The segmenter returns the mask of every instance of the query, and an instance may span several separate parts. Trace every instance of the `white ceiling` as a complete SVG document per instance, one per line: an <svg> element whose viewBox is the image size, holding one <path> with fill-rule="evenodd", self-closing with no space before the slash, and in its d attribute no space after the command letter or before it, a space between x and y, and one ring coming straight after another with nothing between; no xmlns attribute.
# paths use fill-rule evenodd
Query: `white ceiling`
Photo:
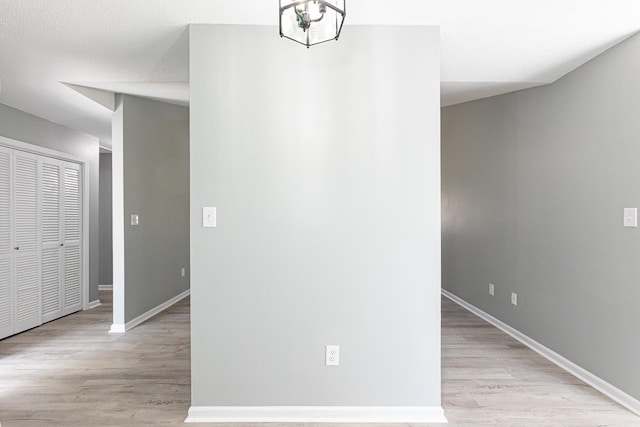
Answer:
<svg viewBox="0 0 640 427"><path fill-rule="evenodd" d="M82 87L133 94L184 104L188 102L188 41L187 24L192 23L222 23L276 25L278 0L0 0L0 102L99 137L105 146L110 146L111 112L104 103L98 104L78 92L100 96L103 92ZM342 37L348 37L348 25L385 24L393 25L436 24L441 26L442 46L442 104L448 105L548 83L553 81L640 29L640 0L349 0L347 18Z"/></svg>

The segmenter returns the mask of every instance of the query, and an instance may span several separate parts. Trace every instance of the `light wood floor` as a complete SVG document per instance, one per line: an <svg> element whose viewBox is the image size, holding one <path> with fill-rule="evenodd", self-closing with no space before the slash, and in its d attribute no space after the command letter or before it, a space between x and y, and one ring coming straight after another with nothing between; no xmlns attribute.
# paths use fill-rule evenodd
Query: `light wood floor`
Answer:
<svg viewBox="0 0 640 427"><path fill-rule="evenodd" d="M183 425L190 398L189 299L184 300L124 335L107 335L111 320L110 293L101 292L102 306L52 322L22 334L0 341L0 422L2 427L45 426L104 426ZM447 300L443 300L443 404L451 426L626 426L640 426L640 419L491 326Z"/></svg>

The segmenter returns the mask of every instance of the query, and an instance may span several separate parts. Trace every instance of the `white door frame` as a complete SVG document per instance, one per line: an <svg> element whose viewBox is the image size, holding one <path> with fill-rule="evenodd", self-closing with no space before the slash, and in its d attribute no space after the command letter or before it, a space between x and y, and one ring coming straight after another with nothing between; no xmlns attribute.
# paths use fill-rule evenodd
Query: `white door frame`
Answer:
<svg viewBox="0 0 640 427"><path fill-rule="evenodd" d="M70 162L80 164L82 177L82 197L83 201L82 206L83 213L82 218L82 302L83 311L89 309L89 212L90 208L89 201L89 190L90 186L89 179L89 166L88 162L81 158L70 154L28 143L1 136L0 137L0 145L4 146L8 148Z"/></svg>

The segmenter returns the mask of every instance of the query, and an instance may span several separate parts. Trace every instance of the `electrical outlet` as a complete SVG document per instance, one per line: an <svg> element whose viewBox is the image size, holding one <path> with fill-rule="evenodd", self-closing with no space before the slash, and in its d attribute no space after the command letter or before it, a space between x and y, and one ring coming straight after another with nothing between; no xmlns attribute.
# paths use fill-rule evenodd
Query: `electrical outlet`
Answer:
<svg viewBox="0 0 640 427"><path fill-rule="evenodd" d="M327 366L339 366L339 346L337 345L326 345L325 361Z"/></svg>
<svg viewBox="0 0 640 427"><path fill-rule="evenodd" d="M518 302L517 295L516 293L512 293L511 296L511 304L515 306L517 306Z"/></svg>
<svg viewBox="0 0 640 427"><path fill-rule="evenodd" d="M131 224L132 226L136 226L139 225L139 215L137 214L131 214Z"/></svg>
<svg viewBox="0 0 640 427"><path fill-rule="evenodd" d="M185 277L186 273L185 269L183 266L181 269L181 277Z"/></svg>
<svg viewBox="0 0 640 427"><path fill-rule="evenodd" d="M493 284L489 283L489 294L492 296L496 295L495 294L495 288Z"/></svg>

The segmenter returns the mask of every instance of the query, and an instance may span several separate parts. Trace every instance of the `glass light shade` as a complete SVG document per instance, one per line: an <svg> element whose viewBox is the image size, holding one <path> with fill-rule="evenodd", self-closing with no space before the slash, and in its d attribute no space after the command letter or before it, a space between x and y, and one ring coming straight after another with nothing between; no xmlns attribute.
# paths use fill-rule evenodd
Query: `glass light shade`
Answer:
<svg viewBox="0 0 640 427"><path fill-rule="evenodd" d="M307 46L307 47L328 41L338 39L346 15L345 0L280 0L280 35Z"/></svg>

